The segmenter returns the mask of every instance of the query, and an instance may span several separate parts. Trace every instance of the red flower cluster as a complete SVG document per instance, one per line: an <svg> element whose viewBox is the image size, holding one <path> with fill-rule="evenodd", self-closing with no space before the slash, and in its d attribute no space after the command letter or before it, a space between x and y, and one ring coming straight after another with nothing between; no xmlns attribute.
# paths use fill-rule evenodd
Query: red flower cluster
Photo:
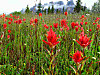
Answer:
<svg viewBox="0 0 100 75"><path fill-rule="evenodd" d="M89 29L90 33L92 30L93 29Z"/></svg>
<svg viewBox="0 0 100 75"><path fill-rule="evenodd" d="M76 32L78 32L78 26L75 28Z"/></svg>
<svg viewBox="0 0 100 75"><path fill-rule="evenodd" d="M76 50L78 51L74 53L72 58L72 56L70 56L74 61L76 63L80 63L81 60L82 62L83 58L81 55L82 55L81 51Z"/></svg>
<svg viewBox="0 0 100 75"><path fill-rule="evenodd" d="M34 21L31 17L30 24L30 25L33 24L33 20Z"/></svg>
<svg viewBox="0 0 100 75"><path fill-rule="evenodd" d="M62 27L67 24L65 19L61 20L61 27Z"/></svg>
<svg viewBox="0 0 100 75"><path fill-rule="evenodd" d="M84 34L81 34L78 42L78 40L75 41L82 46L84 48L90 44L92 40L89 42L90 38L88 38L86 34L84 37ZM83 33L83 32L82 31L82 33Z"/></svg>
<svg viewBox="0 0 100 75"><path fill-rule="evenodd" d="M44 27L47 29L48 29L48 27L45 23Z"/></svg>
<svg viewBox="0 0 100 75"><path fill-rule="evenodd" d="M23 21L26 21L26 19L23 19Z"/></svg>
<svg viewBox="0 0 100 75"><path fill-rule="evenodd" d="M20 18L18 21L18 24L21 24L22 22L22 20Z"/></svg>
<svg viewBox="0 0 100 75"><path fill-rule="evenodd" d="M88 22L85 22L85 24L86 26Z"/></svg>
<svg viewBox="0 0 100 75"><path fill-rule="evenodd" d="M3 24L3 28L6 29L7 25L8 24Z"/></svg>
<svg viewBox="0 0 100 75"><path fill-rule="evenodd" d="M97 27L97 30L100 30L100 25L98 23Z"/></svg>
<svg viewBox="0 0 100 75"><path fill-rule="evenodd" d="M67 12L63 13L67 16Z"/></svg>
<svg viewBox="0 0 100 75"><path fill-rule="evenodd" d="M58 28L58 23L53 23L54 28Z"/></svg>
<svg viewBox="0 0 100 75"><path fill-rule="evenodd" d="M8 30L8 33L11 33L11 30Z"/></svg>
<svg viewBox="0 0 100 75"><path fill-rule="evenodd" d="M0 19L1 17L4 18L5 18L5 14L3 12L3 15L0 15Z"/></svg>
<svg viewBox="0 0 100 75"><path fill-rule="evenodd" d="M72 29L76 28L75 27L75 23L73 21L71 24Z"/></svg>
<svg viewBox="0 0 100 75"><path fill-rule="evenodd" d="M37 23L38 21L38 19L34 19L34 22Z"/></svg>
<svg viewBox="0 0 100 75"><path fill-rule="evenodd" d="M11 22L11 21L9 21L8 23L10 26Z"/></svg>
<svg viewBox="0 0 100 75"><path fill-rule="evenodd" d="M49 47L53 48L52 47L55 47L55 45L59 43L59 41L57 41L58 39L57 35L55 34L55 32L53 32L53 30L51 29L47 32L48 36L46 36L47 37L47 41L44 40L42 40L45 43L49 45ZM48 42L47 42L48 41Z"/></svg>
<svg viewBox="0 0 100 75"><path fill-rule="evenodd" d="M38 15L42 17L42 13L38 13L40 14Z"/></svg>
<svg viewBox="0 0 100 75"><path fill-rule="evenodd" d="M10 35L7 35L8 40L10 37Z"/></svg>

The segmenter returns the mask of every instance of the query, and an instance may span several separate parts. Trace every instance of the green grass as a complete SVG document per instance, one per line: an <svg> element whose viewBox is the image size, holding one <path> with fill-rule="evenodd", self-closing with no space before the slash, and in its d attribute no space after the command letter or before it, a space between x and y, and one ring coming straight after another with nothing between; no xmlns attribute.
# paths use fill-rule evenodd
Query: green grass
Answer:
<svg viewBox="0 0 100 75"><path fill-rule="evenodd" d="M83 24L82 26L84 29L85 34L92 40L91 44L85 49L85 55L86 57L90 57L86 62L83 68L81 75L99 75L100 73L100 54L96 53L99 52L100 52L100 30L97 31L96 29L97 25L94 25L91 23L95 22L96 17L100 17L100 14L91 14L88 16L85 15L85 14L68 14L67 18L66 16L62 14L58 14L42 15L41 19L38 15L26 14L22 14L18 16L20 17L20 19L26 18L26 22L22 21L22 23L20 24L16 24L12 22L10 26L8 23L10 21L4 22L4 21L1 17L0 20L0 36L4 31L4 37L1 39L0 40L2 43L0 43L0 74L2 75L6 74L7 75L32 75L33 72L36 75L44 75L47 73L48 74L50 62L48 58L50 58L50 56L46 50L45 48L47 48L50 52L50 50L49 46L42 42L44 41L41 40L46 40L46 38L44 34L47 34L47 31L49 31L50 27L47 29L44 28L43 25L46 24L49 26L52 25L53 28L52 28L55 33L56 31L57 37L59 34L60 38L59 39L60 43L55 46L54 53L56 53L60 48L60 51L56 57L54 63L56 63L53 74L58 75L74 75L74 72L70 65L76 67L75 63L74 62L70 56L75 53L76 50L82 51L83 49L77 42L72 39L77 39L78 41L79 35L81 32L80 28L78 32L76 32L74 28L73 30L71 27L71 22L81 22L80 17L83 15L87 18L84 22L88 22L88 24L87 25ZM57 30L53 27L53 23L57 23L60 24L60 22L63 18L64 19L68 22L67 26L68 25L70 29L67 32L64 28L63 31L59 31L61 27L59 25ZM36 26L30 25L30 22L31 18L35 19L36 17L37 15L38 23ZM11 30L10 37L10 39L7 38L7 35L10 34L6 31ZM6 23L7 25L7 29L3 29L3 24ZM86 30L92 29L92 31L90 32ZM95 56L96 60L92 59L93 56L94 58ZM98 24L100 24L100 21L98 21ZM60 18L57 20L55 19ZM9 16L8 16L6 17L11 17ZM13 20L14 22L14 17ZM44 19L44 23L43 21ZM91 63L92 61L92 65ZM42 68L43 66L43 70Z"/></svg>

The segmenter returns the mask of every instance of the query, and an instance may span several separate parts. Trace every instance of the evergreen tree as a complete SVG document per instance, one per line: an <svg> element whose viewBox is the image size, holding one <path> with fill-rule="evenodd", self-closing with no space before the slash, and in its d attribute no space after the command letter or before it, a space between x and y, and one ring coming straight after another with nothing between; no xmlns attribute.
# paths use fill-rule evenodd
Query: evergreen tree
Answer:
<svg viewBox="0 0 100 75"><path fill-rule="evenodd" d="M51 13L54 13L54 5L52 5Z"/></svg>
<svg viewBox="0 0 100 75"><path fill-rule="evenodd" d="M46 14L46 8L44 11L44 14Z"/></svg>
<svg viewBox="0 0 100 75"><path fill-rule="evenodd" d="M64 13L64 6L63 8L63 15Z"/></svg>
<svg viewBox="0 0 100 75"><path fill-rule="evenodd" d="M42 6L41 5L43 4L39 3L38 5L38 9L37 13L41 13L41 10Z"/></svg>
<svg viewBox="0 0 100 75"><path fill-rule="evenodd" d="M82 4L81 0L77 0L76 2L77 2L75 7L74 10L75 12L79 13L82 7L81 4Z"/></svg>
<svg viewBox="0 0 100 75"><path fill-rule="evenodd" d="M59 12L57 8L56 14L57 13Z"/></svg>
<svg viewBox="0 0 100 75"><path fill-rule="evenodd" d="M28 5L27 6L25 12L25 13L29 13L30 11Z"/></svg>
<svg viewBox="0 0 100 75"><path fill-rule="evenodd" d="M50 14L51 13L50 6L48 8L48 14Z"/></svg>
<svg viewBox="0 0 100 75"><path fill-rule="evenodd" d="M96 12L100 13L100 0L98 2L94 3L94 5L92 7L92 12Z"/></svg>

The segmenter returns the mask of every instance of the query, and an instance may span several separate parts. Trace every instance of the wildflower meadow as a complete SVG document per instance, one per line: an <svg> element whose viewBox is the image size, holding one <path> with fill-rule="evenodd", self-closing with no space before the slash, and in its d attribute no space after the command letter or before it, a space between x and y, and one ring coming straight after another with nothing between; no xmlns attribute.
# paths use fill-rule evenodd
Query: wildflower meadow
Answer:
<svg viewBox="0 0 100 75"><path fill-rule="evenodd" d="M14 14L6 15L4 14L0 15L0 75L100 75L100 15L99 13L95 14L92 13L88 15L86 13L80 14L82 13L69 14L66 12L63 14L44 14L40 13L38 14L34 14L30 13L30 14L25 13L27 14L12 15Z"/></svg>

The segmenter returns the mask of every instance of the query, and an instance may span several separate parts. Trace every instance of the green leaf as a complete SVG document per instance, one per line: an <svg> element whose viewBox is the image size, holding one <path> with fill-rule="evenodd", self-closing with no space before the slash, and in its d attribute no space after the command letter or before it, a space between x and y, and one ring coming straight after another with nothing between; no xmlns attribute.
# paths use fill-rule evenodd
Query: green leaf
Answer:
<svg viewBox="0 0 100 75"><path fill-rule="evenodd" d="M82 63L81 67L80 68L82 71L83 69L83 67L87 59L89 59L89 57L87 57Z"/></svg>
<svg viewBox="0 0 100 75"><path fill-rule="evenodd" d="M44 67L41 67L45 73L47 75L48 75L47 72L42 68Z"/></svg>
<svg viewBox="0 0 100 75"><path fill-rule="evenodd" d="M70 65L70 67L74 70L75 74L79 75L76 69Z"/></svg>

